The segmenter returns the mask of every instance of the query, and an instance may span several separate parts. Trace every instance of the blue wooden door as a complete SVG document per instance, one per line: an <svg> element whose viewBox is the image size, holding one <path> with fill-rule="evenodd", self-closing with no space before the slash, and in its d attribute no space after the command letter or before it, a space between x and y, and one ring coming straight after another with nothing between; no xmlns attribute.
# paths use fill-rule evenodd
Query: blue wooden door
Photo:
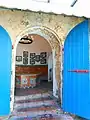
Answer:
<svg viewBox="0 0 90 120"><path fill-rule="evenodd" d="M90 119L90 90L89 67L89 45L88 28L88 21L86 20L78 25L74 28L73 29L68 35L65 41L64 48L64 53L63 76L63 107L64 111L72 113L76 115L78 115L85 118Z"/></svg>
<svg viewBox="0 0 90 120"><path fill-rule="evenodd" d="M12 47L10 38L6 31L0 26L0 116L8 115L10 112L10 89L11 83L10 85L11 81L11 53Z"/></svg>

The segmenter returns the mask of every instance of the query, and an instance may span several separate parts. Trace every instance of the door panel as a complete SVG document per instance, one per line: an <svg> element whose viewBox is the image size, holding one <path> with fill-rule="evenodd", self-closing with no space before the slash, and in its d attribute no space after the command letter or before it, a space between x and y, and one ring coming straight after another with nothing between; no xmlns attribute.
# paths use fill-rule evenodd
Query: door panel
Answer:
<svg viewBox="0 0 90 120"><path fill-rule="evenodd" d="M11 54L12 48L11 41L6 31L0 26L0 116L7 115L10 113L10 86L11 84L10 85L11 81Z"/></svg>
<svg viewBox="0 0 90 120"><path fill-rule="evenodd" d="M85 70L89 70L89 46L88 29L88 21L84 21L75 27L68 35L65 41L64 48L64 61L63 68L64 66L63 79L63 107L64 111L72 113L80 116L83 117L90 119L90 110L89 91L89 72L82 71Z"/></svg>

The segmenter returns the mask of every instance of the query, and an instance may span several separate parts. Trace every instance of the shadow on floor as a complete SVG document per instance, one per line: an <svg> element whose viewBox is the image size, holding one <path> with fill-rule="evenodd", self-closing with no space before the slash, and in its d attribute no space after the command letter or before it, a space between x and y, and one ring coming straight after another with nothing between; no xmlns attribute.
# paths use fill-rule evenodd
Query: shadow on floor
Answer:
<svg viewBox="0 0 90 120"><path fill-rule="evenodd" d="M32 88L24 88L26 89L22 88L16 88L15 91L15 96L21 96L33 94L46 92L51 91L53 91L53 83L52 82L42 81L41 80L40 85L36 85L36 87ZM41 90L42 90L42 91L41 92Z"/></svg>

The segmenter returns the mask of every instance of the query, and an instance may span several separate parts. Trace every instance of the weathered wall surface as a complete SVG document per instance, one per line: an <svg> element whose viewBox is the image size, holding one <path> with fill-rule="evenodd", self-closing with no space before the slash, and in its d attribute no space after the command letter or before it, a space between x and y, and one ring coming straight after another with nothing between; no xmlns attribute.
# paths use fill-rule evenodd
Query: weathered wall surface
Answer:
<svg viewBox="0 0 90 120"><path fill-rule="evenodd" d="M37 26L43 26L47 27L51 29L55 32L56 32L59 37L61 41L65 40L65 38L67 34L74 26L84 20L83 19L83 18L72 17L68 17L63 15L54 15L52 14L38 13L26 11L9 10L0 10L0 25L4 27L6 29L10 36L12 40L12 41L14 45L17 36L28 27Z"/></svg>
<svg viewBox="0 0 90 120"><path fill-rule="evenodd" d="M65 39L69 31L76 25L84 20L84 18L70 17L63 15L56 15L52 14L38 13L27 11L8 10L0 10L0 25L5 28L9 35L10 35L12 42L13 47L16 43L17 38L21 33L29 28L31 28L35 26L41 26L41 27L45 26L45 28L49 28L50 29L56 33L58 37L58 41L55 37L54 35L52 38L52 33L51 33L46 30L40 28L40 29L37 30L41 32L40 33L44 34L44 32L46 32L45 35L48 34L49 37L48 42L50 43L52 50L55 49L55 57L56 63L54 69L55 67L55 77L58 82L58 88L62 87L61 86L61 80L62 78L60 74L61 74L61 47L60 49L61 44L63 45ZM12 61L14 64L13 60L14 62L14 53L13 51ZM13 73L12 77L13 81L15 76ZM15 92L11 91L12 96L15 94L13 93ZM14 68L14 67L15 66L11 67ZM13 103L14 102L10 103L13 104ZM11 83L14 84L13 82ZM59 45L60 43L60 47Z"/></svg>

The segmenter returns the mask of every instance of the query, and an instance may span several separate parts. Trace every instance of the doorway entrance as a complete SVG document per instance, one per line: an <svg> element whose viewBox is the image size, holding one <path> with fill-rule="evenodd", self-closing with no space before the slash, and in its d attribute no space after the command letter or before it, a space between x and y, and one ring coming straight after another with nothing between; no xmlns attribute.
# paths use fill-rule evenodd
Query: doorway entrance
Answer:
<svg viewBox="0 0 90 120"><path fill-rule="evenodd" d="M60 56L61 51L61 47L60 47L61 45L59 41L59 39L57 35L51 30L48 28L38 26L36 27L29 28L17 37L17 40L14 47L13 51L13 55L14 59L13 62L13 66L15 66L16 56L17 52L16 54L16 49L19 42L21 38L25 37L25 35L38 35L42 37L47 40L47 41L51 47L52 61L53 65L52 63L53 66L52 67L53 69L50 68L51 69L48 69L48 79L48 80L50 84L52 80L50 79L53 79L53 84L54 82L53 87L53 94L55 97L59 97L57 96L61 94L57 94L58 92L60 93L60 85L57 83L60 83L61 79L61 74L60 76L61 68L61 62L60 64L61 60L61 54ZM14 92L15 88L14 90L15 86L15 68L13 69L13 73L12 88L12 94L13 92L12 96L12 100L11 104L12 108L11 109L13 110L14 99L14 95L15 91ZM52 78L52 74L53 72L53 76ZM49 68L51 66L47 67ZM45 71L45 66L44 69ZM44 79L43 81L45 82Z"/></svg>
<svg viewBox="0 0 90 120"><path fill-rule="evenodd" d="M15 95L18 96L24 96L29 95L33 93L43 92L50 91L50 90L53 91L53 64L52 59L53 61L52 55L52 51L51 47L47 41L47 40L40 36L41 35L32 34L27 35L29 36L24 36L20 39L24 38L23 39L22 41L21 39L17 46L16 53L15 74ZM29 40L33 41L30 44L28 41ZM27 40L26 39L27 37Z"/></svg>

